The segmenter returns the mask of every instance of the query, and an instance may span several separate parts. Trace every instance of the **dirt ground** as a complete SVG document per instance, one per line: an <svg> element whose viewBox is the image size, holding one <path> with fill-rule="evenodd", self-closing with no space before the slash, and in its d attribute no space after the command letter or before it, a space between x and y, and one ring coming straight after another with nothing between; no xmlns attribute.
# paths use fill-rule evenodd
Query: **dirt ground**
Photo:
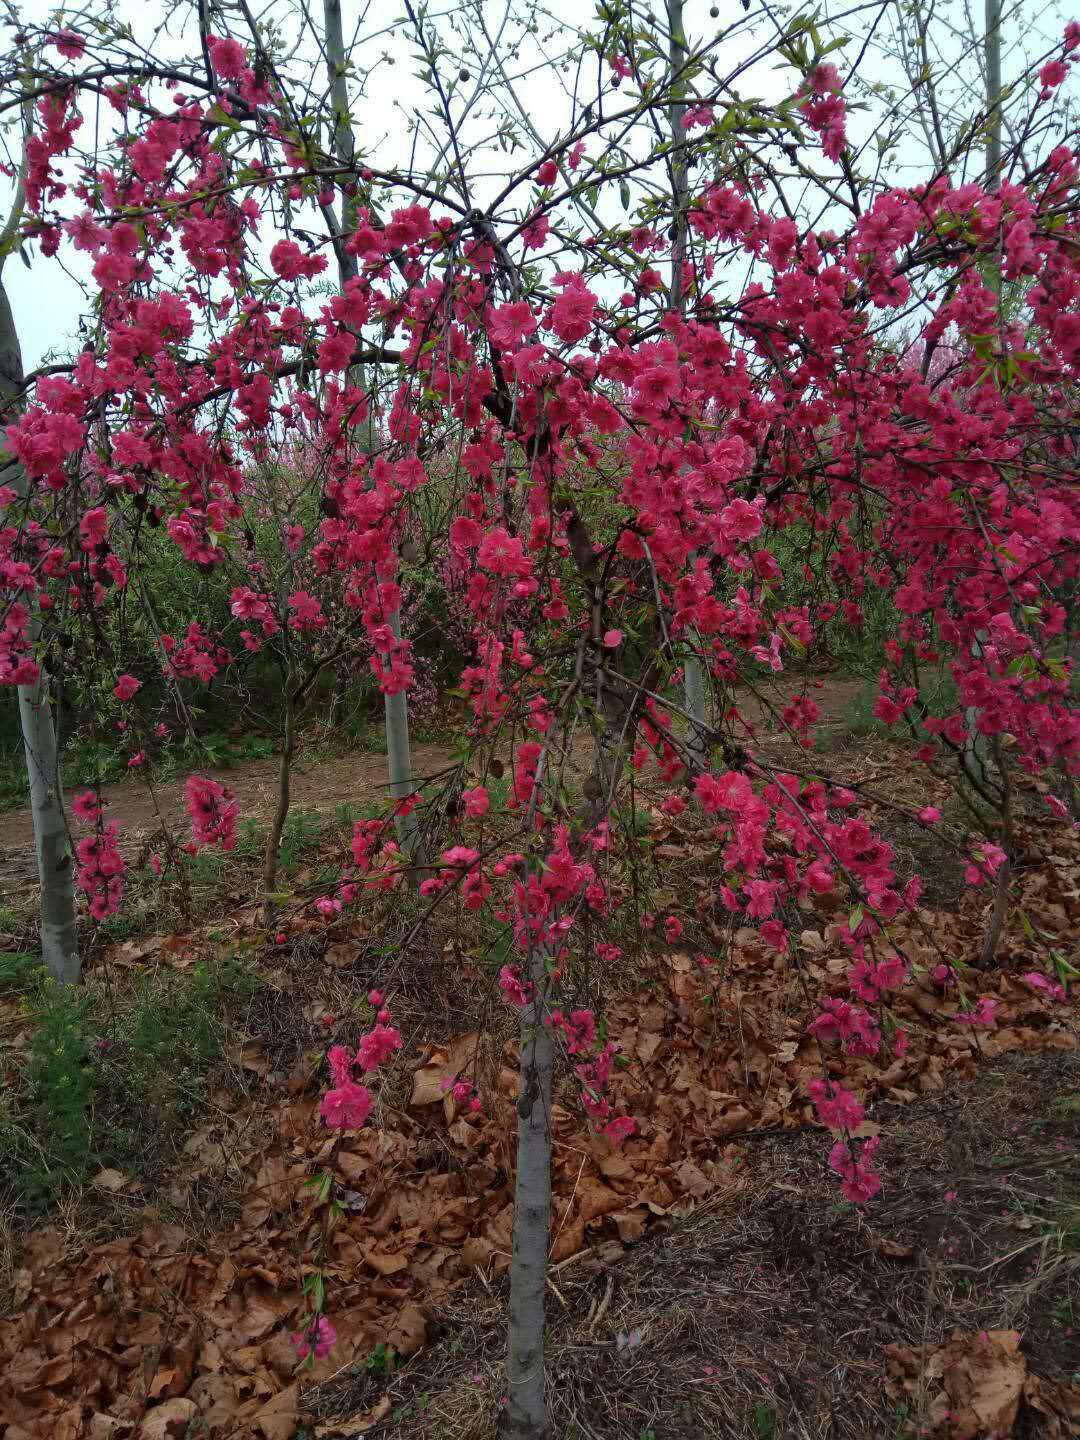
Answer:
<svg viewBox="0 0 1080 1440"><path fill-rule="evenodd" d="M384 753L356 751L328 757L300 756L292 768L291 805L328 815L341 803L356 805L379 801L386 795L386 758ZM134 853L165 823L177 835L187 831L183 779L155 786L134 777L103 787L108 819L119 822L121 850ZM0 813L0 898L18 894L37 880L31 815L28 806ZM821 738L823 744L835 743L845 732L849 708L866 686L860 679L829 677L815 681L786 681L767 690L771 704L781 704L805 685L822 711ZM252 761L207 773L232 790L239 802L241 818L265 823L273 811L277 798L278 763L276 759ZM435 777L454 761L450 749L436 744L417 744L412 747L414 778L418 783ZM744 702L748 719L771 729L766 707L749 695Z"/></svg>
<svg viewBox="0 0 1080 1440"><path fill-rule="evenodd" d="M641 907L622 878L610 931L629 951L603 979L605 1024L619 1054L609 1096L639 1127L618 1152L590 1134L568 1078L556 1096L548 1358L554 1435L561 1440L1034 1440L1080 1435L1080 1081L1077 1008L1025 983L1056 953L1072 955L1080 917L1080 834L1043 816L1033 831L994 969L972 977L973 992L994 999L995 1028L984 1033L958 1021L956 997L928 978L938 958L975 955L991 900L979 892L922 910L893 929L918 969L893 1004L909 1042L889 1066L822 1048L806 1026L825 998L846 995L848 910L841 896L807 908L796 959L777 957L749 931L718 935L714 921L715 855L687 821L656 820L649 910L683 914L687 929L678 943L634 924ZM257 857L234 853L204 925L173 934L160 909L147 911L148 934L109 942L87 967L84 994L95 1018L86 1063L106 1143L101 1169L41 1217L0 1204L0 1438L9 1440L353 1440L359 1434L415 1440L494 1440L502 1385L517 1075L512 1016L494 997L498 952L475 916L446 907L423 933L402 897L377 894L355 916L330 925L300 908L272 941L253 917ZM369 989L388 991L404 1042L364 1129L332 1140L318 1118L327 1045L357 1042ZM160 994L171 1066L175 1005L219 974L222 1044L191 1104L157 1069L134 1090L136 1017ZM840 1197L806 1087L825 1068L866 1100L865 1137L879 1141L884 1192L860 1212ZM884 789L906 814L926 800L928 782L897 743L852 731L848 709L863 685L845 679L821 689L832 773ZM300 758L294 802L323 813L379 795L386 757ZM36 1022L26 995L0 992L0 1045L12 1126L37 1145L25 1062ZM301 1373L291 1337L307 1312L316 1266L338 1337L333 1353ZM247 817L264 818L274 800L275 764L268 760L222 772ZM113 813L134 837L158 824L143 790L129 782L109 790ZM444 1081L466 1073L485 1101L477 1115L454 1108ZM915 842L885 805L902 878ZM434 775L450 758L440 746L415 748L417 775ZM180 784L161 788L162 813L186 826ZM29 817L8 814L0 833L15 854ZM796 763L772 728L763 737L773 764ZM331 826L304 867L340 846ZM692 956L724 948L724 962L698 967Z"/></svg>
<svg viewBox="0 0 1080 1440"><path fill-rule="evenodd" d="M881 1198L862 1212L839 1203L822 1163L819 1131L775 1132L749 1148L737 1177L696 1207L679 1208L637 1244L604 1243L555 1268L549 1295L549 1365L554 1434L587 1440L901 1440L1077 1434L1080 1389L1046 1380L1080 1370L1080 1260L1066 1230L1078 1218L1080 1070L1074 1055L1011 1057L985 1069L974 1084L925 1098L917 1111L895 1105L879 1110L885 1184ZM316 1434L351 1436L358 1425L419 1440L494 1440L504 1334L505 1280L489 1287L477 1279L440 1308L428 1327L436 1341L395 1375L347 1372L308 1393L309 1413L323 1421ZM933 1363L953 1337L985 1427L966 1412L948 1365ZM991 1355L986 1388L978 1384L980 1343ZM999 1336L1004 1329L1021 1337L1019 1356Z"/></svg>
<svg viewBox="0 0 1080 1440"><path fill-rule="evenodd" d="M386 755L374 752L355 752L327 758L299 758L292 771L291 805L328 815L341 803L359 804L378 800L387 793ZM183 834L188 829L183 779L153 787L135 778L102 787L108 819L119 822L122 850L136 850L165 823L174 833ZM277 799L278 761L274 759L255 761L207 772L232 790L239 803L241 818L265 822L273 811ZM26 883L37 883L30 808L20 808L0 814L0 893L16 891ZM436 775L452 763L451 751L441 746L418 745L413 747L414 777L419 781Z"/></svg>

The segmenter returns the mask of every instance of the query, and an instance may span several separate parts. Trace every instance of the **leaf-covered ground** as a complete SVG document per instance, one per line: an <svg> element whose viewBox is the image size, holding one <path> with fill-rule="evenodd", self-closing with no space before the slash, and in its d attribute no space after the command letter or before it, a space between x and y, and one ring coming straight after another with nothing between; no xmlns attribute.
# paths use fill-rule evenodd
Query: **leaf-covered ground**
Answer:
<svg viewBox="0 0 1080 1440"><path fill-rule="evenodd" d="M1028 820L1014 906L992 971L976 977L972 994L996 1000L996 1025L987 1031L957 1021L958 997L929 977L937 955L970 961L986 924L988 894L958 891L943 864L937 902L902 924L904 950L925 969L896 1001L911 1044L888 1068L821 1049L805 1028L823 996L844 994L846 907L827 899L806 912L795 963L775 955L752 931L726 933L710 899L710 852L696 833L655 819L651 910L677 906L689 923L676 946L650 931L604 1007L622 1057L612 1096L640 1128L617 1152L590 1135L568 1085L556 1097L550 1360L556 1435L665 1440L688 1436L1069 1435L1080 1421L1080 1177L1076 1155L1080 1099L1076 1013L1020 977L1046 968L1051 950L1075 959L1080 916L1080 835L1066 826ZM148 991L209 973L225 951L240 958L249 983L221 1001L222 1046L195 1104L163 1110L126 1161L104 1165L40 1221L12 1209L0 1325L0 1418L4 1440L384 1434L490 1437L498 1414L506 1270L510 1248L515 1060L512 1018L490 1000L491 945L453 914L405 951L406 924L388 902L338 932L296 920L283 947L266 943L247 904L186 935L131 937L95 958L86 987L95 1003L125 1015ZM335 1138L317 1121L325 1048L364 1029L363 996L373 983L389 990L406 1043L367 1128ZM830 1136L814 1124L805 1086L823 1065L862 1095L881 1143L885 1192L860 1214L842 1200L826 1165ZM331 1356L298 1373L292 1341L317 1266L339 1339ZM17 1114L32 1026L24 994L0 996L9 1096ZM443 1090L446 1075L474 1075L486 1100L482 1115L459 1113ZM845 762L865 777L888 758L863 750ZM336 1218L311 1177L330 1173ZM116 1065L124 1040L87 1063ZM723 961L703 968L695 957L706 947Z"/></svg>

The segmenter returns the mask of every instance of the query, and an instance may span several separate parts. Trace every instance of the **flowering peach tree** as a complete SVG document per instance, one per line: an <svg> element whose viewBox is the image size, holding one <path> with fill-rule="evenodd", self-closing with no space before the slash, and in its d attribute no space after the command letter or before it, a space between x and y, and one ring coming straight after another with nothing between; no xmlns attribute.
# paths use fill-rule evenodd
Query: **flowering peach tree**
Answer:
<svg viewBox="0 0 1080 1440"><path fill-rule="evenodd" d="M895 617L876 655L878 720L913 737L915 763L954 780L983 816L966 856L968 882L1008 891L1014 785L1026 776L1055 816L1074 815L1080 724L1071 700L1080 532L1075 415L1080 365L1079 158L1054 114L1080 51L1080 26L1071 23L1014 104L1017 141L996 172L971 178L977 139L914 183L888 184L854 138L845 65L808 19L761 41L747 16L724 34L746 41L730 66L719 40L668 47L661 20L609 2L582 41L591 62L553 139L529 128L495 179L467 128L476 93L513 107L406 4L440 139L428 168L334 146L329 107L312 116L288 44L256 26L225 33L199 9L190 46L163 60L107 22L24 28L5 74L2 113L25 126L19 242L43 269L77 257L91 279L82 350L29 376L6 417L6 450L26 484L2 490L0 680L28 684L67 631L90 635L110 607L139 606L146 531L161 527L185 565L228 575L233 636L204 625L156 637L163 677L208 680L285 633L298 670L342 649L363 654L382 693L410 695L416 657L399 624L405 562L428 572L468 642L459 685L467 713L461 763L357 826L338 881L312 903L336 918L372 891L417 886L422 917L453 895L510 935L497 983L522 1020L507 1434L544 1434L543 1325L553 1071L564 1056L591 1124L612 1144L634 1144L635 1122L608 1095L615 1050L594 1010L574 1004L574 974L618 959L613 898L639 851L636 789L653 784L669 819L687 812L715 847L715 907L797 965L800 913L816 894L845 897L849 998L828 1000L810 1026L831 1062L809 1088L844 1196L864 1204L879 1190L874 1139L857 1140L865 1109L837 1077L845 1054L890 1061L907 1043L889 1004L912 970L893 923L918 912L920 879L899 880L893 846L868 820L866 795L829 777L809 675L828 644L865 626L868 601L884 594ZM301 444L317 522L282 534L298 575L280 588L249 524L260 473ZM350 1130L369 1120L372 1078L403 1044L380 993L375 1023L355 1049L332 1049L324 1123ZM117 834L92 793L76 801L78 886L99 918L123 902ZM193 775L186 786L194 846L234 844L237 806L215 780ZM738 98L736 83L756 62L787 62L786 94L771 104ZM781 768L758 741L754 704L770 709L801 759ZM334 1332L319 1304L297 1341L303 1354L325 1354ZM703 718L687 711L680 682L689 664L701 667L710 700ZM416 814L427 837L422 859L401 849L392 821ZM110 680L119 707L140 703L122 656ZM992 1025L993 1003L970 994L965 1019ZM949 677L947 704L927 702L929 674ZM663 177L676 159L687 177L685 197ZM929 805L907 818L934 827L941 815ZM938 966L969 988L953 955Z"/></svg>

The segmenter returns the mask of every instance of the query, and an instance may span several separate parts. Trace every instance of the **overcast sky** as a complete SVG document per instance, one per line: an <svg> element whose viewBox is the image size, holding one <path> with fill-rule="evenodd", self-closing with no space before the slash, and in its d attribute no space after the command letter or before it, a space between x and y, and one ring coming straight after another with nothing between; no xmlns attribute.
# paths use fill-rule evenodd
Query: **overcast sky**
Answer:
<svg viewBox="0 0 1080 1440"><path fill-rule="evenodd" d="M501 37L497 50L520 107L514 123L529 148L508 154L488 142L477 155L476 168L494 183L536 153L529 132L546 143L568 127L574 83L585 83L574 28L588 22L583 0L552 0L538 13L538 32L521 34L529 8L518 1L480 0L479 11L490 37ZM415 47L405 25L396 23L398 0L344 0L345 31L360 78L353 86L355 127L360 145L384 168L406 165L413 151L415 118L430 108L430 95L416 76ZM83 286L90 270L83 256L64 246L62 264L32 255L29 270L13 255L4 271L28 371L49 357L64 357L77 345L77 321L87 306ZM934 9L943 102L970 113L980 108L982 87L976 18L966 0L945 0ZM833 27L818 23L826 36L849 31L853 42L831 57L842 73L863 53L860 75L865 84L891 85L901 98L907 90L902 68L894 57L899 9L871 7ZM776 18L790 17L796 7L771 5L744 17L737 0L720 0L720 19L710 17L711 0L685 0L688 39L714 41L720 29L739 20L740 26L716 51L725 72L776 34ZM189 8L156 0L117 0L115 12L158 59L192 52ZM1023 68L1023 53L1039 55L1063 27L1055 1L1043 7L1012 8L1005 23L1006 82ZM291 72L322 75L315 44L298 29L293 0L272 0L262 13L277 20L290 38ZM477 15L477 0L448 0L429 8L447 42L462 54L462 63L446 62L451 75L477 59L475 52L461 49L464 17ZM774 101L792 92L792 72L770 58L739 78L740 95ZM888 99L855 86L844 92L850 100L867 99L873 108L849 116L849 140L860 146L870 143ZM894 158L894 174L912 179L926 156L917 125L910 115ZM479 143L491 135L490 107L479 103L469 111L464 133ZM421 123L416 149L422 156L435 141L437 130ZM475 87L476 74L459 86L453 105L459 111ZM831 0L822 13L840 15L854 6ZM22 0L23 14L37 14L37 0ZM654 0L653 8L662 13L664 0ZM99 123L110 123L107 107ZM869 150L863 164L873 168Z"/></svg>

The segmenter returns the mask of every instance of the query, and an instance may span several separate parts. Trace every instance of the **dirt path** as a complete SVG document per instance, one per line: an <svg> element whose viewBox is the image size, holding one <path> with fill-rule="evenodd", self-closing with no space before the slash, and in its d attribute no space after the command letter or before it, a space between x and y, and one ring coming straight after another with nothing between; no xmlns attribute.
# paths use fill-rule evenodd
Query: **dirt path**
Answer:
<svg viewBox="0 0 1080 1440"><path fill-rule="evenodd" d="M387 784L386 755L375 752L358 752L329 758L300 756L292 771L291 805L330 815L339 804L361 805L385 797ZM153 797L146 783L133 778L104 787L108 818L120 823L122 848L127 854L138 849L160 826L162 820L183 838L189 827L185 808L183 779L155 786ZM31 814L27 807L0 814L0 893L9 894L37 881ZM278 763L274 758L207 772L232 790L239 803L241 819L268 820L277 801ZM453 762L448 748L432 745L418 745L413 748L413 766L417 781L437 774ZM69 804L74 791L67 791Z"/></svg>
<svg viewBox="0 0 1080 1440"><path fill-rule="evenodd" d="M386 755L375 752L357 752L326 758L300 756L293 769L291 805L330 815L339 804L363 805L386 797ZM145 782L134 778L104 787L108 819L119 821L122 849L128 854L135 853L164 820L175 833L185 836L188 828L182 779L155 786L153 798ZM16 895L27 885L37 886L31 815L26 807L0 813L0 897ZM276 802L279 763L274 758L207 772L231 789L239 802L241 819L268 820ZM863 688L862 680L830 676L811 685L809 692L821 709L823 732L843 727L850 704ZM417 781L434 776L454 762L449 748L423 743L413 747L413 770ZM773 705L801 688L801 681L787 681L768 691ZM752 696L744 707L748 718L767 729L767 714Z"/></svg>

